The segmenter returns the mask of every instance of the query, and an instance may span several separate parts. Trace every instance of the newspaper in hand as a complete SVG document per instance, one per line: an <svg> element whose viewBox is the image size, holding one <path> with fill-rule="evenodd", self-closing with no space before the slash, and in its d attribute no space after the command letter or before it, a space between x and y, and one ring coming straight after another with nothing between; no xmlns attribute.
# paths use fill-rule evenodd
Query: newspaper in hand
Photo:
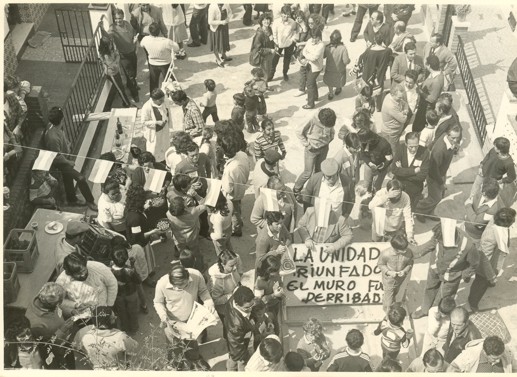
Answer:
<svg viewBox="0 0 517 377"><path fill-rule="evenodd" d="M174 335L180 339L193 340L198 338L202 331L208 327L214 326L217 324L218 318L213 314L204 306L196 302L195 301L192 310L187 322L172 321L168 320L169 328Z"/></svg>

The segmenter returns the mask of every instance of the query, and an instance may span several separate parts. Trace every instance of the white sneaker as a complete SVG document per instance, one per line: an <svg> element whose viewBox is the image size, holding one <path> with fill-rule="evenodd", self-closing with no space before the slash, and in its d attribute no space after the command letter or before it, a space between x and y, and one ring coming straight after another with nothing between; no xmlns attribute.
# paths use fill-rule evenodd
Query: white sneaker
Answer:
<svg viewBox="0 0 517 377"><path fill-rule="evenodd" d="M305 91L302 91L298 90L296 94L293 96L297 97L305 95Z"/></svg>

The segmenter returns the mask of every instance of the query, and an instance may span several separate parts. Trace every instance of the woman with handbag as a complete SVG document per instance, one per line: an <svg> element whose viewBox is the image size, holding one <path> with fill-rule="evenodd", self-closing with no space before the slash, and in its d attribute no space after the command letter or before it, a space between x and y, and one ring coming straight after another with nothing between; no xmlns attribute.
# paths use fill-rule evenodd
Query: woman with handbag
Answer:
<svg viewBox="0 0 517 377"><path fill-rule="evenodd" d="M266 81L271 72L274 49L274 45L271 26L272 18L270 13L263 13L258 20L260 26L257 29L256 33L253 37L249 60L250 64L254 67L260 67L264 71Z"/></svg>
<svg viewBox="0 0 517 377"><path fill-rule="evenodd" d="M375 37L374 43L359 57L357 65L353 71L357 73L357 81L356 85L359 93L363 87L367 85L371 87L373 91L373 96L376 102L376 111L380 113L383 99L383 91L386 71L389 63L392 52L391 50L383 45L383 39L381 34L377 34Z"/></svg>

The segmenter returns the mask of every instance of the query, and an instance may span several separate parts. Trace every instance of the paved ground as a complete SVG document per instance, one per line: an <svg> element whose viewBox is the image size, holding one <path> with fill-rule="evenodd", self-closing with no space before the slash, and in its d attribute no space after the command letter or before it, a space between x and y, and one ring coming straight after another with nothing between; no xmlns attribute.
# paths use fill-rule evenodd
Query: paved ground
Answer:
<svg viewBox="0 0 517 377"><path fill-rule="evenodd" d="M248 63L248 54L255 27L244 27L241 22L242 8L233 4L234 18L230 25L231 50L229 54L234 59L224 68L217 67L208 46L187 49L188 59L177 63L176 73L181 84L190 96L197 100L204 92L203 80L213 78L217 84L219 114L222 119L230 117L233 93L242 91L243 83L249 79L251 67ZM349 122L354 109L353 101L355 93L350 80L340 96L330 102L326 99L327 89L320 84L320 100L317 104L317 109L312 111L302 110L306 98L292 96L297 91L298 65L292 65L289 74L289 82L280 81L277 76L271 85L275 90L266 100L269 114L275 121L289 151L281 166L287 173L287 183L291 186L303 167L300 162L303 150L295 135L295 129L303 124L321 108L326 107L334 108L338 116L337 127ZM464 148L454 160L449 173L451 178L447 188L447 196L438 207L437 214L461 220L464 214L463 203L468 194L475 169L482 157L481 151L471 125L464 92L459 89L454 96L454 105L466 130ZM515 331L517 327L517 299L508 293L517 288L517 284L509 279L515 272L515 264L517 257L514 252L508 259L509 267L497 288L488 292L481 304L481 308L496 307L510 329ZM141 332L135 337L142 345L142 362L148 366L163 354L163 334L157 329L158 319L152 307L150 313L140 317ZM348 42L353 19L341 17L341 6L336 6L335 18L330 19L328 29L324 31L323 40L328 41L330 33L335 29L340 30L353 62L365 48L362 37L352 44ZM251 287L253 280L252 271L255 230L245 216L244 237L231 240L248 270L243 283ZM225 370L226 350L224 343L220 340L221 330L220 326L209 329L209 342L201 347L201 351L215 370ZM407 293L409 310L413 311L420 305L428 266L426 257L415 264ZM159 267L156 277L165 274L171 259L169 243L155 246ZM342 346L347 327L328 325L326 330L334 350ZM365 350L372 354L372 364L377 365L380 360L378 353L378 338L371 336L371 328L362 328L367 336ZM142 89L140 93L141 103L147 99L148 73L140 51L138 82ZM410 22L409 28L419 41L418 46L422 47L427 37L421 26L419 13L415 12ZM495 43L499 37L499 28L485 30L486 34L478 36L478 40L492 39L491 51L502 50ZM432 224L416 223L417 242L425 242L429 237ZM427 321L422 318L413 324L416 335L418 354ZM371 231L366 228L354 231L354 241L369 241ZM243 203L243 214L249 214L253 203L252 189L248 191ZM202 245L208 263L214 263L214 256L211 244L204 240ZM296 340L299 335L299 327L285 333L287 339ZM331 144L329 156L333 155L341 146L340 141L336 140ZM496 10L487 13L476 8L471 16L497 14ZM462 287L459 293L458 302L465 302L465 294L469 290ZM492 60L495 54L484 54L485 47L481 45L478 54ZM146 288L149 294L148 305L151 306L153 291ZM380 115L375 113L376 126L380 126ZM159 349L149 353L150 342ZM246 134L248 141L253 141L256 136ZM500 52L508 62L507 53ZM497 83L503 81L498 74ZM489 94L491 100L496 94ZM484 71L477 70L482 74L488 74ZM515 341L510 344L515 349ZM484 29L476 24L478 30ZM402 361L407 365L407 358ZM94 151L99 149L97 144Z"/></svg>

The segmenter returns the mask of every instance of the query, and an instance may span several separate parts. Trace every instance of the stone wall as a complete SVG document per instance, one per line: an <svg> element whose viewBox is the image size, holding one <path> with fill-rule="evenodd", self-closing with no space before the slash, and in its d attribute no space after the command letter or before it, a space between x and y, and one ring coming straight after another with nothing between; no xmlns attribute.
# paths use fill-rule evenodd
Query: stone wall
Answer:
<svg viewBox="0 0 517 377"><path fill-rule="evenodd" d="M18 60L17 60L15 48L12 40L12 36L10 33L4 40L4 75L14 75L18 65Z"/></svg>
<svg viewBox="0 0 517 377"><path fill-rule="evenodd" d="M49 3L31 3L27 4L18 4L22 22L30 22L34 23L34 29L37 30L45 14L50 6Z"/></svg>

